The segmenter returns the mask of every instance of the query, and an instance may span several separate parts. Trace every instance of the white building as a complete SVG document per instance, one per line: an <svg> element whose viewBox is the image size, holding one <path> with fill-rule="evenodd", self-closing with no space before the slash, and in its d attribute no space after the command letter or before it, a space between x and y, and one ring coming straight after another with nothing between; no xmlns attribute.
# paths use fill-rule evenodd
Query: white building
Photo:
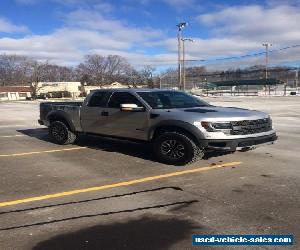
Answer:
<svg viewBox="0 0 300 250"><path fill-rule="evenodd" d="M75 98L80 96L81 92L81 83L79 82L38 82L37 84L36 91L36 95L46 95L50 97L71 97ZM35 84L34 82L33 85Z"/></svg>
<svg viewBox="0 0 300 250"><path fill-rule="evenodd" d="M127 88L130 86L122 84L118 82L115 82L108 85L98 86L92 86L84 85L83 88L83 92L87 95L92 91L98 89L106 89L123 88Z"/></svg>
<svg viewBox="0 0 300 250"><path fill-rule="evenodd" d="M26 100L26 99L31 97L31 88L28 86L1 86L0 89L0 100Z"/></svg>
<svg viewBox="0 0 300 250"><path fill-rule="evenodd" d="M117 82L114 82L108 85L104 85L103 88L107 89L122 88L127 88L131 87L129 85L125 85L121 83Z"/></svg>

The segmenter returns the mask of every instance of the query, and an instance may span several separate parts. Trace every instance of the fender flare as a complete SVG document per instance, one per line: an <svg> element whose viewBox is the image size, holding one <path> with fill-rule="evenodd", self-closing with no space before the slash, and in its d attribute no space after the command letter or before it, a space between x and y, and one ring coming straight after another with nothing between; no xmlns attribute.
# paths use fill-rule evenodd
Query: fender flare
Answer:
<svg viewBox="0 0 300 250"><path fill-rule="evenodd" d="M46 119L49 123L50 125L51 117L55 117L58 120L62 120L66 122L69 127L71 131L75 131L75 128L71 118L67 113L61 110L54 110L50 112L47 115Z"/></svg>
<svg viewBox="0 0 300 250"><path fill-rule="evenodd" d="M148 140L150 141L152 140L154 135L157 130L158 129L164 127L176 127L185 131L186 131L195 137L198 142L201 142L201 140L205 139L205 138L201 131L195 126L189 123L183 121L177 120L165 120L156 124L152 127L150 129L148 133Z"/></svg>

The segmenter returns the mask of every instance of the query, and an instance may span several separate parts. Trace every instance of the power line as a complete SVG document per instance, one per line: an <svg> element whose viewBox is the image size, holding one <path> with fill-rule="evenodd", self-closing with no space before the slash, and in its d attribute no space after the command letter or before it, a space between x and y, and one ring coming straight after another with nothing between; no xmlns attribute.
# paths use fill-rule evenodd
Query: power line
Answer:
<svg viewBox="0 0 300 250"><path fill-rule="evenodd" d="M237 56L227 57L221 58L203 59L189 59L185 61L199 61L203 62L208 61L221 61L225 60L240 59L248 57L252 57L259 56L266 54L266 52L260 52L256 53L248 54ZM281 51L293 48L300 47L300 45L291 45L293 46L288 46L281 48L273 50L269 50L269 53L278 52L276 51Z"/></svg>
<svg viewBox="0 0 300 250"><path fill-rule="evenodd" d="M259 68L261 69L255 69L235 70L220 70L212 72L200 73L201 74L197 73L195 76L193 73L189 73L188 76L190 78L206 77L219 76L223 75L225 76L228 74L235 74L237 73L241 75L253 74L262 73L264 70L264 68ZM277 67L273 68L269 68L269 72L272 73L279 73L283 72L285 73L289 73L292 71L299 70L299 68L295 67ZM168 77L174 78L177 76L173 75L169 75ZM174 73L175 71L174 72L170 72L170 74Z"/></svg>
<svg viewBox="0 0 300 250"><path fill-rule="evenodd" d="M249 57L254 57L264 55L267 53L264 51L262 52L260 52L242 55L237 56L225 57L221 58L201 59L187 59L184 61L191 62L206 62L219 61L223 61L237 59L241 59ZM284 47L277 49L269 50L269 53L272 53L290 49L300 47L300 44L296 44L298 45L293 45ZM177 60L175 59L167 59L163 60L157 59L159 60L148 60L149 64L159 62L157 63L162 63L162 65L169 65L167 64L163 64L169 62L174 62ZM147 65L146 63L144 64L140 64L143 65Z"/></svg>

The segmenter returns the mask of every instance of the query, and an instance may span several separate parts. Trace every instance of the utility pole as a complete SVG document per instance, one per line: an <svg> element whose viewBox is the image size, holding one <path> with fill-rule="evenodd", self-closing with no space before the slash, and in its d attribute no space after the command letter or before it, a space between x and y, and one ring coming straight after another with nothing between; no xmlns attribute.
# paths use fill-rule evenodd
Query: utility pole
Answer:
<svg viewBox="0 0 300 250"><path fill-rule="evenodd" d="M297 68L295 72L295 85L296 89L298 86L298 82L299 78L298 80L299 76L299 68Z"/></svg>
<svg viewBox="0 0 300 250"><path fill-rule="evenodd" d="M183 53L182 68L182 76L183 80L182 85L183 85L183 89L185 92L186 83L186 79L185 64L185 43L186 41L193 42L194 42L194 40L190 38L182 38L182 43Z"/></svg>
<svg viewBox="0 0 300 250"><path fill-rule="evenodd" d="M206 96L208 96L208 83L207 78L204 78L205 83L206 87Z"/></svg>
<svg viewBox="0 0 300 250"><path fill-rule="evenodd" d="M269 47L273 46L271 45L273 44L267 42L262 44L265 48L266 50L265 65L265 77L266 81L265 90L266 91L267 86L268 72L269 56ZM268 87L269 94L270 96L270 84Z"/></svg>
<svg viewBox="0 0 300 250"><path fill-rule="evenodd" d="M181 51L182 34L182 30L187 26L187 24L186 22L182 22L176 25L178 29L177 37L178 41L178 85L179 89L182 89L182 68Z"/></svg>
<svg viewBox="0 0 300 250"><path fill-rule="evenodd" d="M295 74L295 85L296 91L298 94L298 90L299 78L299 68L297 68Z"/></svg>
<svg viewBox="0 0 300 250"><path fill-rule="evenodd" d="M183 51L182 55L183 53L182 58L182 90L185 91L185 41L182 37L182 53Z"/></svg>

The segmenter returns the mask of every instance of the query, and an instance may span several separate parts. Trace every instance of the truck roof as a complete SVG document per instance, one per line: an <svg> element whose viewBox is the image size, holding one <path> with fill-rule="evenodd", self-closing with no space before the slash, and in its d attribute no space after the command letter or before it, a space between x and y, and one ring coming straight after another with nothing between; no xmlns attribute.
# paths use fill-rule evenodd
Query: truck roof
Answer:
<svg viewBox="0 0 300 250"><path fill-rule="evenodd" d="M150 92L167 91L172 91L176 92L178 90L166 89L160 89L156 88L152 89L144 88L114 88L110 89L96 89L90 92L110 91L113 92L124 92L124 91L133 93L140 92Z"/></svg>

